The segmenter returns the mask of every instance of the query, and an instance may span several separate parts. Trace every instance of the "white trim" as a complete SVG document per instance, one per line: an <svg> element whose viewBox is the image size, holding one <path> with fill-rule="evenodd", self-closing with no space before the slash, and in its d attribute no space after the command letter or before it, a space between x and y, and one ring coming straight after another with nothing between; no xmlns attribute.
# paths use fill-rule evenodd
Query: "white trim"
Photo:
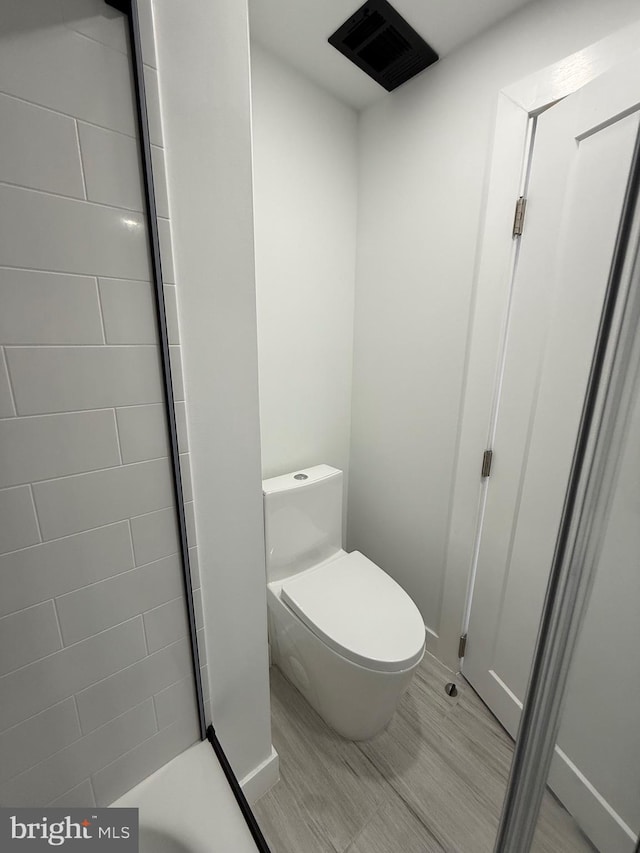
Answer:
<svg viewBox="0 0 640 853"><path fill-rule="evenodd" d="M633 831L562 749L555 745L555 752L548 778L548 785L554 792L562 791L561 802L571 815L580 815L579 826L599 850L614 850L626 853L633 853L636 837ZM489 673L491 679L483 683L483 695L490 698L490 708L512 737L516 735L523 704L492 669Z"/></svg>
<svg viewBox="0 0 640 853"><path fill-rule="evenodd" d="M269 791L279 780L279 757L272 745L270 756L242 778L239 784L249 804L252 805L261 797Z"/></svg>
<svg viewBox="0 0 640 853"><path fill-rule="evenodd" d="M479 261L472 295L473 315L468 341L459 444L457 455L447 545L444 585L437 648L438 657L451 669L458 669L457 650L471 589L471 569L481 501L480 460L490 428L492 399L507 308L513 248L510 232L515 201L518 197L522 178L522 167L530 118L577 90L638 50L640 27L639 21L501 90L498 96L495 130L484 210L484 223L479 236Z"/></svg>
<svg viewBox="0 0 640 853"><path fill-rule="evenodd" d="M439 644L439 637L437 633L425 625L426 637L426 649L428 653L437 658L438 658Z"/></svg>
<svg viewBox="0 0 640 853"><path fill-rule="evenodd" d="M636 836L634 832L562 750L556 744L555 751L549 775L549 786L554 790L563 790L563 804L571 814L581 814L581 828L599 850L616 850L632 852L635 848Z"/></svg>

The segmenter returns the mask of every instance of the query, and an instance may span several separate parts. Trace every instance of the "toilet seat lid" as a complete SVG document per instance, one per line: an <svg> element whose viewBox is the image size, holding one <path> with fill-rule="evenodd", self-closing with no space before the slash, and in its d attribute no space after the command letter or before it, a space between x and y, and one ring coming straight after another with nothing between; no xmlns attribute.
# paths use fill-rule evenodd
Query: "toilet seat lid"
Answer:
<svg viewBox="0 0 640 853"><path fill-rule="evenodd" d="M282 585L282 600L311 630L340 655L366 668L378 671L393 672L405 670L417 663L423 655L425 642L425 626L419 611L409 595L386 573L362 554L356 551L290 578Z"/></svg>

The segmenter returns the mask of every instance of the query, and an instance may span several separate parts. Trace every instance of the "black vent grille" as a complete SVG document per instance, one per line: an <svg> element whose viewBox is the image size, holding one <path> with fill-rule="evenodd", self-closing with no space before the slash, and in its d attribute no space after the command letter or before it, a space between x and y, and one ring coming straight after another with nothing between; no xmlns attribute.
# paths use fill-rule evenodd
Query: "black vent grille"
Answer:
<svg viewBox="0 0 640 853"><path fill-rule="evenodd" d="M391 91L436 61L439 56L386 0L369 0L327 39L331 44L387 90Z"/></svg>

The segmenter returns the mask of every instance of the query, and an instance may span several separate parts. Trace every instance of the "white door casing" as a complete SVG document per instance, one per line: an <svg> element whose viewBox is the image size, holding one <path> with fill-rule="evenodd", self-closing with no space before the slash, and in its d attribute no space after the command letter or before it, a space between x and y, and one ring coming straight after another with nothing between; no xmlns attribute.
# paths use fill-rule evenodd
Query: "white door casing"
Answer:
<svg viewBox="0 0 640 853"><path fill-rule="evenodd" d="M640 103L640 57L635 55L538 118L531 170L526 229L521 245L508 322L507 350L495 431L495 459L486 499L469 627L469 644L462 671L512 735L516 734L573 451L598 323L638 126ZM556 754L553 778L554 789L601 850L632 850L634 834L616 808L618 793L604 760L589 780L580 769L581 758L589 765L599 710L596 704L582 722L586 736L572 739L572 755ZM599 778L607 780L609 802L599 789Z"/></svg>
<svg viewBox="0 0 640 853"><path fill-rule="evenodd" d="M495 128L488 168L487 192L479 236L478 264L474 277L472 322L470 326L453 491L448 526L445 576L437 639L430 644L430 650L452 669L458 669L458 641L462 629L466 628L470 588L473 574L473 552L479 517L479 509L484 489L479 476L482 452L490 435L493 404L492 393L498 373L516 252L511 233L515 199L521 194L526 163L528 131L531 119L611 68L638 49L640 37L639 21L503 89L498 95Z"/></svg>

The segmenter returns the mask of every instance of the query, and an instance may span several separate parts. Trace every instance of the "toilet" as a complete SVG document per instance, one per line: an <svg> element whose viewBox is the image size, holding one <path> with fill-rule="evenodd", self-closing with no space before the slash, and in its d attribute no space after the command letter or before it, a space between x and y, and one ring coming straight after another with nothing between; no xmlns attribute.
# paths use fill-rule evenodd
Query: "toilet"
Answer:
<svg viewBox="0 0 640 853"><path fill-rule="evenodd" d="M358 551L347 553L342 549L342 516L343 472L326 464L263 480L269 630L272 660L331 728L347 739L366 740L381 731L390 720L425 652L425 626L417 607L405 591L379 567Z"/></svg>

